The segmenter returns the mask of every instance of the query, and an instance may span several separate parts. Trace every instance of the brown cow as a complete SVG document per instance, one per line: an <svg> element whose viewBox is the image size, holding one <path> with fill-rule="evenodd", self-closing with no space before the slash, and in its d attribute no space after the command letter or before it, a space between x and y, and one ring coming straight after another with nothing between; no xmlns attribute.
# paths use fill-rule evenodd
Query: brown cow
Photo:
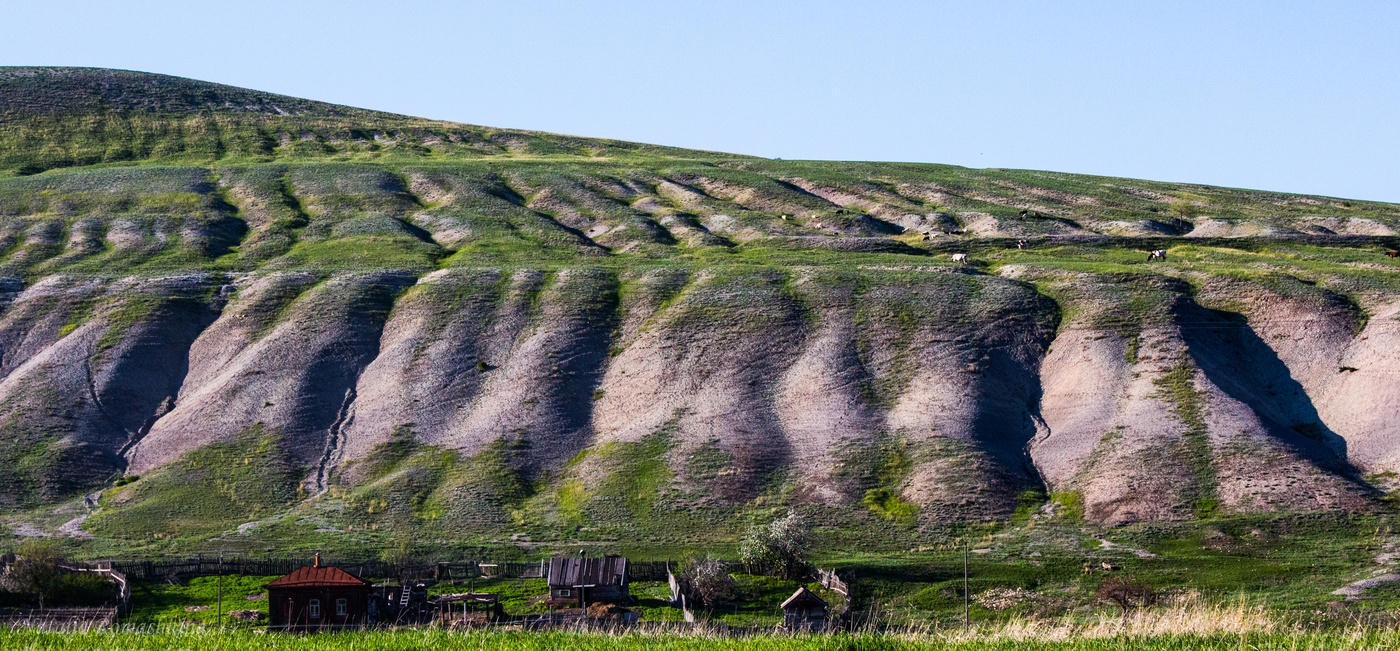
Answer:
<svg viewBox="0 0 1400 651"><path fill-rule="evenodd" d="M1400 257L1400 251L1394 250L1389 250L1386 252L1389 258L1396 258Z"/></svg>

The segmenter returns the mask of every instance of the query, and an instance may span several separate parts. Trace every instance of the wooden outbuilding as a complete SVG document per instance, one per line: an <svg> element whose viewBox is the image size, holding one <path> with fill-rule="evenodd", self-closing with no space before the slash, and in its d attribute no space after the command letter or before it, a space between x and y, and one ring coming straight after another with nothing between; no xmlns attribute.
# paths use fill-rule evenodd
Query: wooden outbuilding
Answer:
<svg viewBox="0 0 1400 651"><path fill-rule="evenodd" d="M374 620L369 598L374 587L372 583L338 568L323 565L318 554L312 566L303 567L266 585L269 601L269 630L296 630L357 628L366 626Z"/></svg>
<svg viewBox="0 0 1400 651"><path fill-rule="evenodd" d="M547 605L558 607L577 607L584 608L593 603L628 604L633 601L629 590L628 560L624 557L611 555L602 557L556 557L550 559L547 575L547 582L549 590Z"/></svg>
<svg viewBox="0 0 1400 651"><path fill-rule="evenodd" d="M795 631L800 630L810 631L824 629L827 623L828 611L827 603L817 595L805 587L801 587L796 591L785 601L780 606L784 613L784 628Z"/></svg>
<svg viewBox="0 0 1400 651"><path fill-rule="evenodd" d="M437 596L434 601L437 608L436 622L440 625L448 628L484 624L506 616L496 593L457 593Z"/></svg>

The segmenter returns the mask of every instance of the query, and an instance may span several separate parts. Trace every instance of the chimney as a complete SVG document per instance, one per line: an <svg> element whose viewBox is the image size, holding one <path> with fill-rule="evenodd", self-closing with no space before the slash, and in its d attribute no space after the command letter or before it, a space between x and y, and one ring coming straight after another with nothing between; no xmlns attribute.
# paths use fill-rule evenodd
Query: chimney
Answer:
<svg viewBox="0 0 1400 651"><path fill-rule="evenodd" d="M318 552L314 557L313 567L317 568L321 567L321 557Z"/></svg>

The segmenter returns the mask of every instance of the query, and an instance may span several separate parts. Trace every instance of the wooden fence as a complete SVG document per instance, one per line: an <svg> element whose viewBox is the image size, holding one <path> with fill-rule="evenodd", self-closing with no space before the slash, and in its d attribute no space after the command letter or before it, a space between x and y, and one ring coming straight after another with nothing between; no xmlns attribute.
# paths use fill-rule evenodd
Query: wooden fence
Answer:
<svg viewBox="0 0 1400 651"><path fill-rule="evenodd" d="M669 587L671 591L671 602L673 606L679 608L682 613L684 621L688 623L694 623L696 620L695 614L689 609L689 597L685 592L680 582L673 574L668 567L666 571L666 576Z"/></svg>
<svg viewBox="0 0 1400 651"><path fill-rule="evenodd" d="M850 599L851 593L849 584L838 576L834 570L824 570L817 568L814 574L813 579L822 586L839 594L848 600Z"/></svg>
<svg viewBox="0 0 1400 651"><path fill-rule="evenodd" d="M453 581L488 577L511 578L545 578L548 561L526 562L493 562L480 560L391 562L375 560L342 560L327 558L325 562L358 576L372 579ZM214 576L219 575L280 576L311 563L306 559L261 559L197 557L193 558L152 561L116 560L74 563L74 567L103 571L114 571L121 574L123 580L144 581ZM668 563L664 561L629 562L628 574L631 581L666 581Z"/></svg>
<svg viewBox="0 0 1400 651"><path fill-rule="evenodd" d="M123 615L129 610L131 597L130 580L120 571L109 568L93 567L82 564L60 565L61 569L71 572L93 573L106 578L117 586L117 606Z"/></svg>
<svg viewBox="0 0 1400 651"><path fill-rule="evenodd" d="M115 623L118 615L118 609L114 607L100 608L53 608L31 609L0 609L0 626L7 628L36 628L63 631L73 631L112 627Z"/></svg>

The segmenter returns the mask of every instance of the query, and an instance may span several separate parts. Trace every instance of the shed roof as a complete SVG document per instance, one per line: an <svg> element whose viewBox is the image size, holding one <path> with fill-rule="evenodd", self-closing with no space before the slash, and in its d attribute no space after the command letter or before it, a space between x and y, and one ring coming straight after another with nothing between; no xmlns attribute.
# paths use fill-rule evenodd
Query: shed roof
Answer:
<svg viewBox="0 0 1400 651"><path fill-rule="evenodd" d="M270 588L330 587L358 586L371 587L372 583L335 567L323 566L305 566L297 569L285 576L275 580L266 585Z"/></svg>
<svg viewBox="0 0 1400 651"><path fill-rule="evenodd" d="M603 557L558 557L550 559L547 578L549 586L572 586L623 585L627 582L628 559L620 556L607 556Z"/></svg>
<svg viewBox="0 0 1400 651"><path fill-rule="evenodd" d="M499 595L495 593L455 593L451 594L440 594L433 599L438 603L475 602L489 604L494 604L499 602Z"/></svg>
<svg viewBox="0 0 1400 651"><path fill-rule="evenodd" d="M826 602L817 595L805 587L799 587L787 600L782 603L780 607L785 610L791 607L797 607L805 605L817 605L826 606Z"/></svg>

